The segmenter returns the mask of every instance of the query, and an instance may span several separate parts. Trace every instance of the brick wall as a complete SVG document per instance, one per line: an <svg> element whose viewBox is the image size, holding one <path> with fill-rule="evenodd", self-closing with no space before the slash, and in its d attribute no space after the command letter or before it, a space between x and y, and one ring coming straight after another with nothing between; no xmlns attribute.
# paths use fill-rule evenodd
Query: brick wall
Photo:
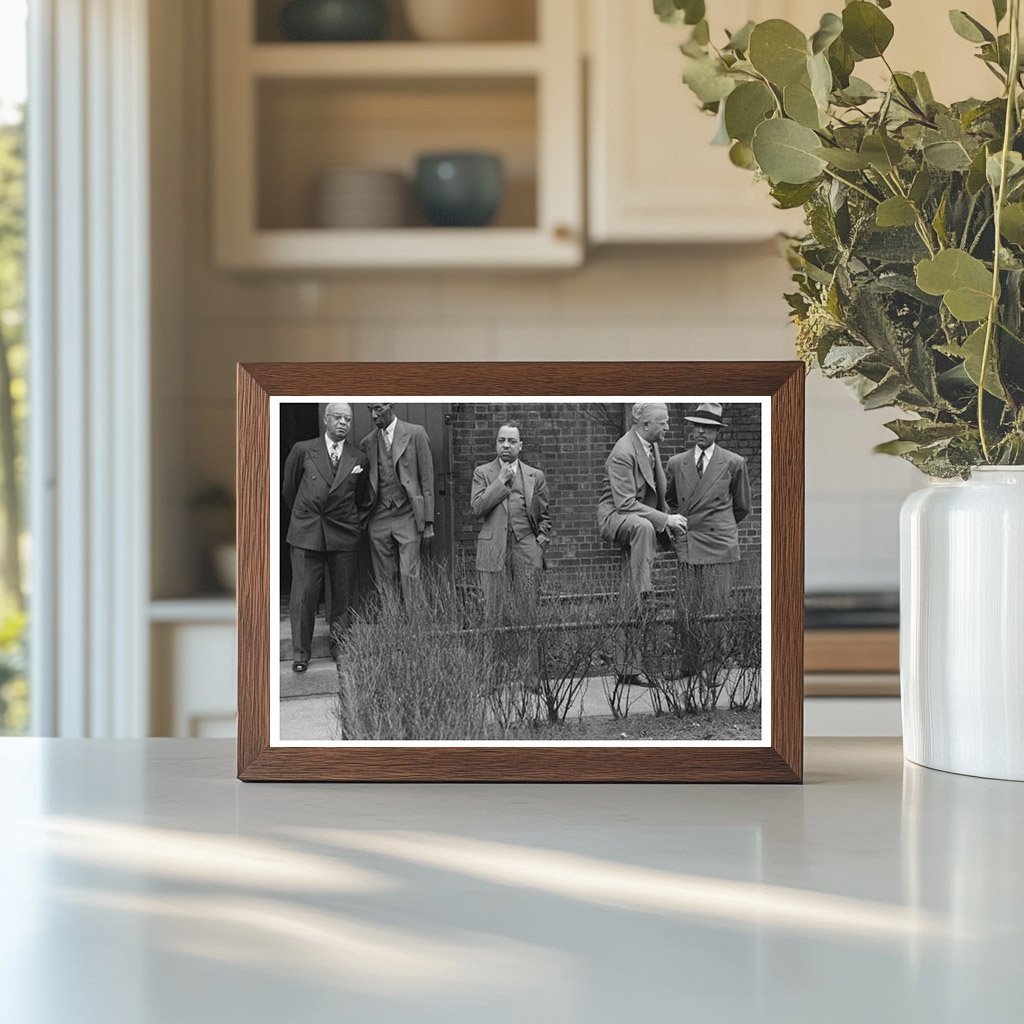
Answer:
<svg viewBox="0 0 1024 1024"><path fill-rule="evenodd" d="M456 563L472 567L479 524L469 509L472 476L475 466L494 458L497 427L507 419L522 423L523 461L546 472L555 535L548 556L555 569L567 567L613 567L618 564L619 550L599 536L596 523L596 509L604 478L604 463L611 448L624 431L626 411L621 404L453 404L450 430L453 460L454 548ZM761 408L755 404L727 406L724 413L727 424L718 438L723 446L747 458L753 499L752 513L740 527L742 578L755 583L761 548ZM686 447L683 416L694 408L674 406L670 410L670 433L660 449L663 461ZM671 574L674 563L667 555L659 560L659 575Z"/></svg>

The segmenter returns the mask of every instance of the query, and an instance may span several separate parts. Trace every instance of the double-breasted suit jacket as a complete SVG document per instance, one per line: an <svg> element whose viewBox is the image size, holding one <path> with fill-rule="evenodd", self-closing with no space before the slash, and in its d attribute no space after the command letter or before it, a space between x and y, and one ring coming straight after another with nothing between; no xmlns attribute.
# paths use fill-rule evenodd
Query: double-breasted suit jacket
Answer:
<svg viewBox="0 0 1024 1024"><path fill-rule="evenodd" d="M717 445L701 476L697 474L694 449L672 456L667 465L668 486L667 503L688 519L685 537L676 538L676 550L679 561L693 565L729 563L740 561L738 524L746 518L752 508L746 459Z"/></svg>
<svg viewBox="0 0 1024 1024"><path fill-rule="evenodd" d="M491 462L475 467L471 490L471 510L482 522L477 544L476 569L482 572L496 572L505 570L509 529L508 524L508 498L512 489L500 480L501 459L496 458ZM534 568L541 569L545 567L543 546L539 540L551 536L551 521L545 473L520 461L519 465L523 486L525 508L532 535L517 542L518 554Z"/></svg>
<svg viewBox="0 0 1024 1024"><path fill-rule="evenodd" d="M650 522L659 533L665 530L668 514L666 499L667 483L657 444L653 445L654 459L653 467L635 430L631 430L616 442L605 463L606 476L597 511L599 532L604 539L614 542L619 529L629 516L639 516Z"/></svg>
<svg viewBox="0 0 1024 1024"><path fill-rule="evenodd" d="M285 502L292 507L286 540L291 546L313 551L351 551L357 548L369 511L369 497L367 459L348 439L343 444L337 470L332 467L325 438L321 436L312 440L297 442L287 456L284 470L282 491Z"/></svg>
<svg viewBox="0 0 1024 1024"><path fill-rule="evenodd" d="M411 424L398 420L395 425L392 444L391 457L397 479L409 500L413 513L417 532L423 533L426 525L434 523L434 471L428 436L425 429L417 424ZM375 427L361 442L361 448L369 466L369 489L371 506L376 507L380 494L379 438L381 431Z"/></svg>
<svg viewBox="0 0 1024 1024"><path fill-rule="evenodd" d="M282 491L284 500L291 508L287 538L291 551L292 579L290 602L293 660L298 671L304 671L312 652L313 638L321 588L326 571L330 583L330 597L327 617L333 639L349 625L356 596L358 555L357 550L369 512L368 476L366 459L358 449L346 440L342 445L337 467L332 466L325 437L320 437L294 444L287 457L283 477Z"/></svg>

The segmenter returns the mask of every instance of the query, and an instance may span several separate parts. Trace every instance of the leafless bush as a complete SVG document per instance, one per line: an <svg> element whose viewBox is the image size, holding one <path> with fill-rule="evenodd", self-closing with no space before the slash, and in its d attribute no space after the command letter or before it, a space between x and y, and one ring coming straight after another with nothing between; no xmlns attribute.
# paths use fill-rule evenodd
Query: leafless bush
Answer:
<svg viewBox="0 0 1024 1024"><path fill-rule="evenodd" d="M692 576L679 575L674 614L658 613L644 616L639 623L644 672L656 692L651 694L656 707L662 706L674 715L712 711L719 706L723 690L727 696L731 709L760 707L761 654L760 649L760 597L757 589L749 585L734 586L724 593L716 593L714 587L696 585Z"/></svg>
<svg viewBox="0 0 1024 1024"><path fill-rule="evenodd" d="M502 688L503 663L492 658L489 635L474 625L479 613L468 605L462 590L446 571L425 572L416 599L403 602L397 593L384 593L374 602L367 616L359 620L348 632L336 637L340 687L337 709L340 734L345 739L465 739L501 737L505 728L493 711L494 693Z"/></svg>

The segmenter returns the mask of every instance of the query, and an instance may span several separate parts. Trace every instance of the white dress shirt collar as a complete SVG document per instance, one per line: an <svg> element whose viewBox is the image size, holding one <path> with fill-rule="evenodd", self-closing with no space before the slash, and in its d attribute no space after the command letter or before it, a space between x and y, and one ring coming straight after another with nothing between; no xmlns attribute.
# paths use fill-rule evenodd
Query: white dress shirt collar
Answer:
<svg viewBox="0 0 1024 1024"><path fill-rule="evenodd" d="M706 449L702 449L698 446L695 446L694 452L695 466L700 458L702 450L705 452L705 459L704 464L705 469L713 456L716 446L714 442Z"/></svg>
<svg viewBox="0 0 1024 1024"><path fill-rule="evenodd" d="M387 440L389 446L393 445L394 434L397 423L397 417L394 417L384 430Z"/></svg>
<svg viewBox="0 0 1024 1024"><path fill-rule="evenodd" d="M334 455L336 448L339 458L343 448L344 440L340 441L335 441L325 432L324 438L330 455Z"/></svg>
<svg viewBox="0 0 1024 1024"><path fill-rule="evenodd" d="M636 435L640 441L646 453L650 458L653 453L653 444L642 437L639 431L635 431Z"/></svg>

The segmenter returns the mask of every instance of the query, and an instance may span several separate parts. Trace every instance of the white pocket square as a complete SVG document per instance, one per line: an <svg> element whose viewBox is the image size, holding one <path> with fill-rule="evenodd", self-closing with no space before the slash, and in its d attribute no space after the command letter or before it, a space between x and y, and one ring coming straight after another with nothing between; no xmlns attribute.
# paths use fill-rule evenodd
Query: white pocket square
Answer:
<svg viewBox="0 0 1024 1024"><path fill-rule="evenodd" d="M357 464L352 468L351 473L353 475L360 474L364 471L362 466Z"/></svg>

